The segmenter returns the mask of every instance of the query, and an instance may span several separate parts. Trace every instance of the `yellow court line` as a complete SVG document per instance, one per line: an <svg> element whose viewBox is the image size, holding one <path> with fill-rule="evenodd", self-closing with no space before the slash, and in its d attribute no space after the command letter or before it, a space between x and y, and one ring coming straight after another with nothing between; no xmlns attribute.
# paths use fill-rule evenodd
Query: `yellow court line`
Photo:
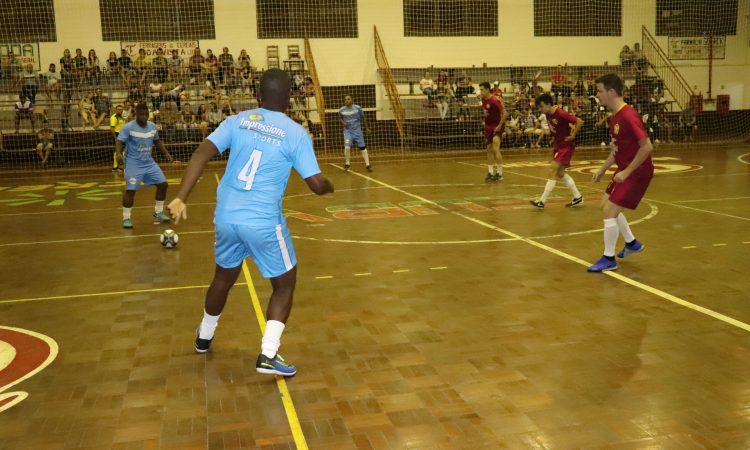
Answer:
<svg viewBox="0 0 750 450"><path fill-rule="evenodd" d="M681 248L686 249L693 249L697 247L695 246L684 246Z"/></svg>
<svg viewBox="0 0 750 450"><path fill-rule="evenodd" d="M733 318L712 310L689 302L666 292L637 281L612 271L601 272L603 275L611 277L679 305L693 310L744 330L750 332L750 325ZM487 228L517 239L542 250L546 251L583 266L588 267L590 263L574 256L554 248L493 225L478 219L468 216L459 212L454 211L453 214ZM392 187L393 190L436 206L440 206L434 202L425 198L397 188ZM378 184L389 187L389 184L360 173L350 170L350 173ZM336 167L343 169L335 164L330 164Z"/></svg>
<svg viewBox="0 0 750 450"><path fill-rule="evenodd" d="M723 243L715 243L717 244L712 244L712 246L717 247L726 246L729 244Z"/></svg>
<svg viewBox="0 0 750 450"><path fill-rule="evenodd" d="M319 279L331 279L335 277L329 275L327 276L317 276L314 278Z"/></svg>
<svg viewBox="0 0 750 450"><path fill-rule="evenodd" d="M373 274L369 272L364 272L366 273L354 273L354 276L368 276Z"/></svg>
<svg viewBox="0 0 750 450"><path fill-rule="evenodd" d="M105 296L125 295L132 294L154 292L174 291L181 290L209 288L209 285L189 285L187 286L183 286L160 288L141 289L103 292L91 293L85 293L53 296L26 298L0 300L0 304L9 303L17 303L38 301L51 300L61 300L83 298ZM238 285L243 285L246 283L235 283Z"/></svg>
<svg viewBox="0 0 750 450"><path fill-rule="evenodd" d="M275 378L281 397L282 402L288 421L297 450L307 450L308 448L292 399L283 376L276 376ZM246 261L242 261L242 270L246 281L246 285L251 298L252 303L262 334L265 334L266 322ZM220 181L218 175L214 173L217 183Z"/></svg>
<svg viewBox="0 0 750 450"><path fill-rule="evenodd" d="M431 267L430 270L443 270L448 268L445 266L440 266L438 267Z"/></svg>
<svg viewBox="0 0 750 450"><path fill-rule="evenodd" d="M409 269L401 269L397 270L394 270L391 272L396 273L403 273L408 272L411 270Z"/></svg>

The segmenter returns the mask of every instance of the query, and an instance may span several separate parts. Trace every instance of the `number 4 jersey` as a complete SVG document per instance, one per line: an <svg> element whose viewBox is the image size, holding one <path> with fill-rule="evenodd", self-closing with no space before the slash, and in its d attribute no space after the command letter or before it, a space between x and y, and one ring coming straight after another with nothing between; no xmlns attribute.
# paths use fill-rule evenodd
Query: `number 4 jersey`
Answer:
<svg viewBox="0 0 750 450"><path fill-rule="evenodd" d="M282 200L292 167L305 179L320 172L310 137L302 126L293 121L283 113L260 108L239 113L224 120L208 138L220 152L231 149L226 170L217 190L217 202L215 214L215 223L243 224L256 227L273 226L285 223L282 213Z"/></svg>

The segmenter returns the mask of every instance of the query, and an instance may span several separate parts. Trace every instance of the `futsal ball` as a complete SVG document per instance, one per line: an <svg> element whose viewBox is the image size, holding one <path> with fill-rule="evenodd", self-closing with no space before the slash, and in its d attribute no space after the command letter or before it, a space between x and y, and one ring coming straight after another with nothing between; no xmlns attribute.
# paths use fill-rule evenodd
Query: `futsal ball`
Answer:
<svg viewBox="0 0 750 450"><path fill-rule="evenodd" d="M170 229L166 229L159 237L160 243L167 248L172 248L176 247L179 241L179 237L175 231Z"/></svg>

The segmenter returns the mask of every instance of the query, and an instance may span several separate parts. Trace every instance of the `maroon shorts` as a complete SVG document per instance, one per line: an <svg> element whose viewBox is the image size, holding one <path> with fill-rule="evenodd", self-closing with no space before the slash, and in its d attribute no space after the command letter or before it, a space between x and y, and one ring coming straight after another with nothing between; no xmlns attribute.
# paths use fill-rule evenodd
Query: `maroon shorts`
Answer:
<svg viewBox="0 0 750 450"><path fill-rule="evenodd" d="M613 203L624 208L635 210L646 192L652 178L652 176L635 176L631 175L622 183L616 183L613 179L609 184L605 192L609 195L609 200Z"/></svg>
<svg viewBox="0 0 750 450"><path fill-rule="evenodd" d="M553 160L558 162L561 165L566 167L570 166L571 161L576 147L562 147L554 150Z"/></svg>
<svg viewBox="0 0 750 450"><path fill-rule="evenodd" d="M493 144L492 143L494 136L498 136L498 138L502 139L503 128L501 128L501 130L497 132L495 131L495 127L485 127L484 130L485 141L487 145Z"/></svg>

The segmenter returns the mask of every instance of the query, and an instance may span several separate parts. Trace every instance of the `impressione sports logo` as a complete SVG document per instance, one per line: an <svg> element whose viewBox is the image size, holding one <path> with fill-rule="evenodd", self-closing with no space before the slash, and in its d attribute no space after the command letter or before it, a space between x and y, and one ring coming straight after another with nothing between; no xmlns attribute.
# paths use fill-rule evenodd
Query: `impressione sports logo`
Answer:
<svg viewBox="0 0 750 450"><path fill-rule="evenodd" d="M240 128L255 131L261 134L281 139L285 137L286 133L285 131L275 126L266 124L255 120L242 119L240 123Z"/></svg>

